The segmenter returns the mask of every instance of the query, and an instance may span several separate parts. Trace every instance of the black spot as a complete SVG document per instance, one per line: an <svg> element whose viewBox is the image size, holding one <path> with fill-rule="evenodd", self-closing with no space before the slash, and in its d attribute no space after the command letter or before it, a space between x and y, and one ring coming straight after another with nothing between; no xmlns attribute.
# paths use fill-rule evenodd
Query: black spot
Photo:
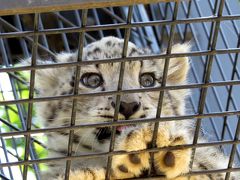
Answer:
<svg viewBox="0 0 240 180"><path fill-rule="evenodd" d="M69 93L65 91L60 94L61 95L65 95Z"/></svg>
<svg viewBox="0 0 240 180"><path fill-rule="evenodd" d="M183 140L185 139L181 136L177 136L174 140L174 142L184 141Z"/></svg>
<svg viewBox="0 0 240 180"><path fill-rule="evenodd" d="M60 131L55 132L61 135L66 136L70 134L68 132Z"/></svg>
<svg viewBox="0 0 240 180"><path fill-rule="evenodd" d="M149 142L147 144L147 149L151 149L152 148L152 144L153 143Z"/></svg>
<svg viewBox="0 0 240 180"><path fill-rule="evenodd" d="M93 172L90 168L86 168L85 171L89 172L93 177L94 180L96 179L96 174L95 176L94 170Z"/></svg>
<svg viewBox="0 0 240 180"><path fill-rule="evenodd" d="M64 83L61 83L60 87L61 89L64 85Z"/></svg>
<svg viewBox="0 0 240 180"><path fill-rule="evenodd" d="M63 123L64 126L69 126L69 121L65 120Z"/></svg>
<svg viewBox="0 0 240 180"><path fill-rule="evenodd" d="M93 52L96 53L101 53L100 47L99 49L98 47L94 49Z"/></svg>
<svg viewBox="0 0 240 180"><path fill-rule="evenodd" d="M103 86L102 91L105 91L105 87L104 88Z"/></svg>
<svg viewBox="0 0 240 180"><path fill-rule="evenodd" d="M70 86L74 87L74 80L73 80L71 81L70 82Z"/></svg>
<svg viewBox="0 0 240 180"><path fill-rule="evenodd" d="M66 155L67 153L67 151L63 150L59 150L61 151L57 151L61 154L62 154Z"/></svg>
<svg viewBox="0 0 240 180"><path fill-rule="evenodd" d="M104 56L108 59L112 57L107 53L104 53Z"/></svg>
<svg viewBox="0 0 240 180"><path fill-rule="evenodd" d="M92 147L88 145L82 144L82 148L83 147L89 150L92 150Z"/></svg>
<svg viewBox="0 0 240 180"><path fill-rule="evenodd" d="M69 90L68 94L73 94L73 89L72 89L70 90Z"/></svg>
<svg viewBox="0 0 240 180"><path fill-rule="evenodd" d="M152 66L155 66L156 64L156 62L154 61L150 61L152 62Z"/></svg>
<svg viewBox="0 0 240 180"><path fill-rule="evenodd" d="M56 115L56 108L54 108L56 107L52 108L51 112L53 113L49 115L51 116L48 116L47 120L49 121L47 122L51 122L55 119Z"/></svg>
<svg viewBox="0 0 240 180"><path fill-rule="evenodd" d="M95 66L98 70L99 67L99 64L95 64Z"/></svg>
<svg viewBox="0 0 240 180"><path fill-rule="evenodd" d="M130 131L127 135L127 138L130 139L134 133L134 130Z"/></svg>
<svg viewBox="0 0 240 180"><path fill-rule="evenodd" d="M204 170L208 170L208 169L204 164L200 163L199 162L199 167Z"/></svg>
<svg viewBox="0 0 240 180"><path fill-rule="evenodd" d="M147 107L143 107L143 110L149 110L149 108Z"/></svg>
<svg viewBox="0 0 240 180"><path fill-rule="evenodd" d="M68 108L64 108L62 111L66 113L70 112L69 111L69 109Z"/></svg>
<svg viewBox="0 0 240 180"><path fill-rule="evenodd" d="M140 164L141 162L141 160L137 154L130 154L129 156L129 160L134 164Z"/></svg>
<svg viewBox="0 0 240 180"><path fill-rule="evenodd" d="M128 171L127 167L126 167L123 165L119 165L118 168L121 172L128 173Z"/></svg>
<svg viewBox="0 0 240 180"><path fill-rule="evenodd" d="M71 56L68 60L68 62L73 62L77 60L75 59L73 59L75 58Z"/></svg>
<svg viewBox="0 0 240 180"><path fill-rule="evenodd" d="M60 102L58 102L58 109L62 109L62 103Z"/></svg>
<svg viewBox="0 0 240 180"><path fill-rule="evenodd" d="M149 177L149 172L147 168L145 171L144 169L138 177L140 178L144 178ZM152 169L153 169L153 168L152 167ZM153 174L154 174L154 173L153 172Z"/></svg>
<svg viewBox="0 0 240 180"><path fill-rule="evenodd" d="M169 151L165 154L164 159L164 164L168 167L173 167L175 164L175 155L171 152Z"/></svg>
<svg viewBox="0 0 240 180"><path fill-rule="evenodd" d="M80 141L80 136L75 134L74 133L73 140L74 143L79 143Z"/></svg>
<svg viewBox="0 0 240 180"><path fill-rule="evenodd" d="M141 115L140 118L146 118L146 115Z"/></svg>
<svg viewBox="0 0 240 180"><path fill-rule="evenodd" d="M109 108L105 108L105 110L109 111L111 109Z"/></svg>
<svg viewBox="0 0 240 180"><path fill-rule="evenodd" d="M91 56L92 54L93 53L89 51L87 54L87 56Z"/></svg>
<svg viewBox="0 0 240 180"><path fill-rule="evenodd" d="M129 56L131 56L137 52L137 49L136 48L132 48L130 54L129 52Z"/></svg>
<svg viewBox="0 0 240 180"><path fill-rule="evenodd" d="M107 46L111 46L112 44L112 42L111 41L107 41L106 44Z"/></svg>
<svg viewBox="0 0 240 180"><path fill-rule="evenodd" d="M119 46L122 48L123 46L123 42L119 42L118 45Z"/></svg>

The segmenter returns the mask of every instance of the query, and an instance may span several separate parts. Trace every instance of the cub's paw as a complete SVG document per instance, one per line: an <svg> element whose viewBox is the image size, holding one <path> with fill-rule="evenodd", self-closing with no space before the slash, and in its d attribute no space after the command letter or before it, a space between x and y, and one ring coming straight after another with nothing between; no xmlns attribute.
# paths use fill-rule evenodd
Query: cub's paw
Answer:
<svg viewBox="0 0 240 180"><path fill-rule="evenodd" d="M157 173L160 173L165 175L167 179L171 179L181 175L182 174L187 173L189 170L189 165L191 158L191 149L189 148L185 148L181 149L166 151L160 151L156 153L154 153L154 166ZM180 132L178 130L177 134L172 133L166 129L160 128L158 132L157 140L156 145L157 143L157 147L162 147L175 146L187 144L189 140L186 133L184 131Z"/></svg>
<svg viewBox="0 0 240 180"><path fill-rule="evenodd" d="M165 175L166 179L184 179L186 178L177 177L189 171L189 165L191 158L191 149L176 149L178 150L165 151L161 151L154 153L154 167L157 174ZM113 156L112 167L112 177L115 179L121 179L134 177L138 177L143 174L144 171L149 169L150 165L150 153L146 152L139 153ZM122 136L117 140L118 144L116 144L116 150L123 150L128 152L142 150L147 149L152 140L152 136L153 132L151 127L143 127L145 128L133 129L135 128L126 130ZM182 132L178 131L179 132L174 131L174 128L167 126L163 126L159 128L157 138L157 147L161 147L176 146L180 145L187 144L189 141L187 137L187 133L183 131Z"/></svg>
<svg viewBox="0 0 240 180"><path fill-rule="evenodd" d="M113 156L112 163L112 177L115 179L122 179L126 178L137 177L141 175L143 171L148 169L149 167L149 160L150 156L148 152L145 152L141 153L129 154L121 155L117 155ZM132 151L136 151L140 150L147 149L147 145L151 140L152 134L150 129L144 128L135 129L133 128L129 128L121 135L117 141L118 144L116 144L115 150L121 150L129 152Z"/></svg>

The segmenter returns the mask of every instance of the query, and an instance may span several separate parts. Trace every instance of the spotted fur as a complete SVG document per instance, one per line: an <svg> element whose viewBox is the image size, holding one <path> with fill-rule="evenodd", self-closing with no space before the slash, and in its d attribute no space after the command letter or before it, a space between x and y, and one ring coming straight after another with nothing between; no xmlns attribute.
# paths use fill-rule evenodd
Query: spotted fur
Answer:
<svg viewBox="0 0 240 180"><path fill-rule="evenodd" d="M66 67L62 68L53 68L36 70L36 88L39 92L39 96L64 96L73 93L75 84L76 67ZM76 104L76 125L109 122L113 121L114 111L115 95L108 95L104 96L78 96ZM183 180L187 177L177 177L188 172L191 154L191 149L180 149L169 151L161 151L154 153L154 168L157 174L163 174L168 179ZM107 128L80 128L74 131L73 142L73 155L78 155L91 152L107 152L109 148L111 129ZM143 88L139 81L140 75L146 73L153 73L155 77L155 83L153 87L157 87L161 86L162 77L165 60L161 59L149 60L147 59L142 61L135 61L125 62L125 68L122 86L123 90L139 88ZM66 126L70 125L72 109L72 100L68 98L67 99L36 103L37 111L37 116L43 123L43 127L53 127ZM193 120L186 120L184 121L177 121L161 122L158 131L156 143L157 147L164 147L188 144L192 142ZM120 179L134 177L138 177L150 167L149 161L150 153L145 152L137 154L113 156L111 175L111 179ZM115 150L134 151L147 149L151 141L152 137L153 125L150 123L134 126L123 127L125 129L117 133ZM80 73L80 77L85 73L94 73L101 74L103 81L101 85L95 88L91 88L84 86L80 81L78 89L79 93L90 93L117 90L120 68L120 62L107 63L81 66ZM123 40L113 37L106 37L85 47L83 51L83 61L121 58L123 49ZM137 111L132 114L126 119L155 118L157 110L159 91L154 91L150 92L125 94L121 96L121 102L138 102L139 106ZM105 179L106 157L90 159L76 160L72 161L70 179ZM208 147L197 149L193 166L193 170L205 170L223 168L227 168L227 158L216 149ZM175 116L184 115L185 107L185 99L189 93L187 89L165 91L162 106L162 116ZM171 58L168 71L167 81L167 85L181 85L186 83L189 64L187 56L186 57ZM69 131L57 131L48 134L48 157L66 156L69 137ZM43 179L63 178L60 174L65 170L65 162L60 161L49 165L49 171L43 173ZM144 50L136 47L132 42L128 43L127 57L141 56L150 54L150 50ZM57 54L55 59L57 63L77 62L77 52ZM224 174L214 174L212 175L202 175L191 177L191 180L210 179L224 179ZM183 53L189 51L189 44L177 44L172 47L172 53ZM38 60L37 64L51 64L56 63L51 61ZM119 121L124 121L127 117L120 112L118 116ZM234 179L235 175L230 177Z"/></svg>

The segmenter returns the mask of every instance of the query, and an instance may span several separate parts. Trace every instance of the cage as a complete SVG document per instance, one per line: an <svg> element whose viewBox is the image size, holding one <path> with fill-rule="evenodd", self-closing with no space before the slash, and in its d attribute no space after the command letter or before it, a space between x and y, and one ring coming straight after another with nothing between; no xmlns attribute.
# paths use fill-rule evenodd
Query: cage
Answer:
<svg viewBox="0 0 240 180"><path fill-rule="evenodd" d="M229 174L234 171L239 171L240 156L239 152L240 110L240 78L239 69L240 35L239 31L240 25L240 0L213 0L153 1L140 0L136 1L107 1L103 0L99 1L71 0L67 1L23 0L19 3L18 1L1 1L0 12L0 156L0 178L5 179L41 179L40 171L47 168L44 163L61 161L66 164L65 178L68 179L72 161L88 157L108 156L107 180L109 177L112 155L121 153L114 150L112 145L107 153L92 153L76 156L71 152L74 131L79 128L88 127L75 124L74 112L71 118L71 124L63 127L42 127L35 115L35 105L40 102L59 100L69 98L73 100L73 113L74 111L74 100L79 95L77 89L71 94L49 97L36 97L34 93L34 78L36 70L48 68L77 67L79 72L82 66L87 65L82 62L80 57L78 62L43 65L36 64L36 59L40 58L50 60L54 59L55 54L63 51L70 52L77 49L81 56L83 47L104 37L111 36L123 38L125 42L131 41L139 47L151 49L155 54L148 59L181 57L188 56L191 62L188 84L181 86L166 86L166 73L161 88L151 89L162 94L165 90L190 89L191 93L187 101L187 115L168 118L160 116L161 112L153 119L146 119L146 122L158 122L172 120L194 119L196 123L193 142L189 147L194 149L207 146L218 146L229 158L228 168L215 170L194 172L190 171L187 175L207 174L222 172L226 174L225 179L229 179ZM62 157L47 158L46 139L44 134L60 130L66 130L70 131L67 155ZM171 53L172 44L188 42L193 46L190 53ZM101 96L115 93L118 99L116 103L119 109L120 96L128 91L122 90L121 83L124 77L120 76L119 81L119 88L113 92L101 92L89 95ZM107 61L123 63L130 60L141 61L147 56L130 58L126 57L127 42L125 44L122 58L113 59ZM111 145L115 140L116 127L118 123L117 119L106 125L114 127L111 137ZM20 60L28 57L32 58L32 66L18 66ZM208 138L209 143L199 143L197 138L200 134ZM140 178L153 179L159 177L153 174ZM102 127L106 124L96 123L88 126ZM126 123L141 123L140 119L136 121L132 120ZM166 54L159 54L166 48ZM30 72L30 81L26 78ZM93 65L100 62L92 61ZM163 101L160 94L159 102ZM137 88L131 92L138 92ZM234 162L237 167L232 167ZM124 73L124 67L120 71ZM118 114L118 109L114 112Z"/></svg>

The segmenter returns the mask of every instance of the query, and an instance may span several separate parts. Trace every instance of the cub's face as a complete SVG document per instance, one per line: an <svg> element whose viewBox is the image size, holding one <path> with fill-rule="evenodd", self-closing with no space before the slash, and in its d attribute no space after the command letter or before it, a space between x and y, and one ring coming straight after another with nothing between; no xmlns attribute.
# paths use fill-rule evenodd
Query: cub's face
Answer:
<svg viewBox="0 0 240 180"><path fill-rule="evenodd" d="M89 94L99 92L114 91L118 90L121 65L118 61L117 63L109 63L81 66L80 71L80 81L78 87L78 94ZM122 85L122 90L141 89L161 86L162 76L164 65L164 59L157 60L132 61L123 63L124 71ZM114 118L114 114L116 103L116 95L112 94L106 95L96 95L78 96L76 103L76 124L86 124L112 121ZM76 68L72 68L45 69L36 71L36 88L38 89L40 96L56 96L70 94L74 92ZM150 118L154 118L156 115L159 95L159 91L151 91L153 92L131 93L125 93L121 95L118 119L122 121L133 119ZM71 99L65 99L63 100L40 103L37 109L38 115L43 119L45 126L58 126L69 125L71 121L71 113L73 104ZM112 37L108 37L84 47L83 60L88 61L100 59L120 58L122 54L123 40ZM162 112L162 116L169 116L183 113L184 109L184 99L187 93L186 89L185 90L165 91ZM174 85L181 84L185 82L188 69L188 60L185 56L184 58L174 58L170 60L167 81L167 85ZM83 139L83 135L88 137L92 137L95 143L107 143L111 133L109 128L93 128L89 129L78 129L79 139ZM55 57L58 63L77 61L77 54L71 53L67 54L60 54ZM133 44L129 42L127 56L141 56L149 53L140 49ZM185 52L189 50L188 45L177 45L173 46L173 52ZM127 127L126 126L117 127L117 134ZM53 62L45 61L39 61L39 63L47 64ZM81 142L80 140L75 142Z"/></svg>

